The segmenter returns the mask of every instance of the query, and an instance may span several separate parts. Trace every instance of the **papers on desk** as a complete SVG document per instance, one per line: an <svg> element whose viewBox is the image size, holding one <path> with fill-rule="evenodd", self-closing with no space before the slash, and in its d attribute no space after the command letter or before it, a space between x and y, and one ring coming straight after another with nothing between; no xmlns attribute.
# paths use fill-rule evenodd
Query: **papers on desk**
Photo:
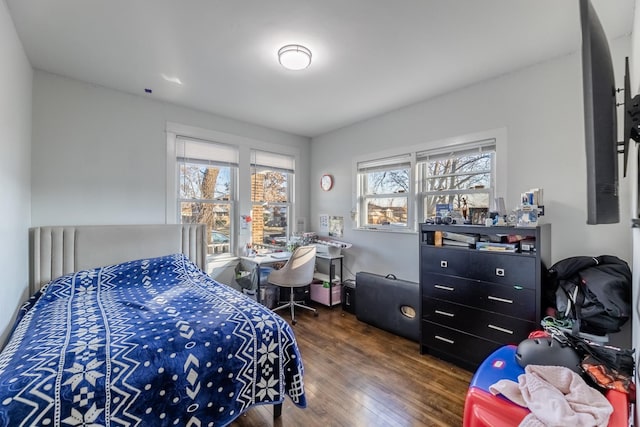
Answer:
<svg viewBox="0 0 640 427"><path fill-rule="evenodd" d="M352 244L332 239L326 238L317 238L319 239L315 242L318 244L324 245L330 247L343 249L347 249L352 247Z"/></svg>
<svg viewBox="0 0 640 427"><path fill-rule="evenodd" d="M275 252L270 254L271 257L277 259L288 259L291 257L292 253L290 252Z"/></svg>
<svg viewBox="0 0 640 427"><path fill-rule="evenodd" d="M342 249L347 249L353 246L349 243L343 242L337 240L325 239L318 239L315 244L317 249L318 254L327 254L330 256L340 256Z"/></svg>

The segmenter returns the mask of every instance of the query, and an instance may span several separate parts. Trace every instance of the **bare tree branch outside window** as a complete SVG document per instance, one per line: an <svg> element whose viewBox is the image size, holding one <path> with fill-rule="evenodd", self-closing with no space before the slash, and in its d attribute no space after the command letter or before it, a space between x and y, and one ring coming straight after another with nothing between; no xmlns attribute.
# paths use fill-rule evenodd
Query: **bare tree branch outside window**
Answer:
<svg viewBox="0 0 640 427"><path fill-rule="evenodd" d="M402 154L395 156L358 162L358 226L384 225L401 228L409 228L415 215L422 216L418 221L436 216L437 205L458 212L467 219L473 213L484 211L489 208L494 192L495 139L488 138L483 140L465 143L458 146L446 147L451 149L447 155L441 147L428 151Z"/></svg>
<svg viewBox="0 0 640 427"><path fill-rule="evenodd" d="M231 222L231 214L230 171L229 167L215 167L186 163L180 165L180 210L182 223L203 223L207 225L207 236L209 236L209 253L216 253L229 252L230 248Z"/></svg>
<svg viewBox="0 0 640 427"><path fill-rule="evenodd" d="M426 195L425 200L425 213L429 216L435 216L436 204L449 204L455 210L461 210L464 200L469 208L478 207L489 207L489 190L491 186L492 160L493 153L480 153L478 154L431 161L426 162L426 174L423 191Z"/></svg>

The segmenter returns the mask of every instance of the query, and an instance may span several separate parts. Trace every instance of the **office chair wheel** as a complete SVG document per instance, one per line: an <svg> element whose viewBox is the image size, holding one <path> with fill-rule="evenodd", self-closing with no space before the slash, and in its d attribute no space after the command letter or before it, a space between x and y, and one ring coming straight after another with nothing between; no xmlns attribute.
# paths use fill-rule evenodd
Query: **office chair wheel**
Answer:
<svg viewBox="0 0 640 427"><path fill-rule="evenodd" d="M295 325L297 324L297 320L293 319L295 320L292 320L292 324Z"/></svg>
<svg viewBox="0 0 640 427"><path fill-rule="evenodd" d="M314 311L314 315L313 313L314 317L318 317L319 313L316 311L315 313Z"/></svg>

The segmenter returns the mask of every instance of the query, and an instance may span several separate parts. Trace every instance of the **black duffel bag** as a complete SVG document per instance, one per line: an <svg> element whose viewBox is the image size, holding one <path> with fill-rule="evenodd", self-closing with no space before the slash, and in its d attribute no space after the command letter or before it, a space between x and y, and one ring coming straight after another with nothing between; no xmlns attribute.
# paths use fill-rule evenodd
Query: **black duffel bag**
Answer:
<svg viewBox="0 0 640 427"><path fill-rule="evenodd" d="M555 295L555 301L558 319L568 318L573 321L573 333L581 332L600 335L619 331L621 326L629 320L631 312L631 286L632 276L628 264L615 256L604 255L597 257L578 256L562 260L553 265L549 270L549 282Z"/></svg>

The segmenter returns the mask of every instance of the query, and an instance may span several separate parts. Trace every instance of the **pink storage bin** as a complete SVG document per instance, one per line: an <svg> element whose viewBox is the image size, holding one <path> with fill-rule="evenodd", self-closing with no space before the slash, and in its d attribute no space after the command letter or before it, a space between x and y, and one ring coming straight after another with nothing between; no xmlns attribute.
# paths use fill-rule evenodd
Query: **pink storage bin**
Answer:
<svg viewBox="0 0 640 427"><path fill-rule="evenodd" d="M329 306L329 290L331 289L332 294L331 299L331 305L335 306L341 304L341 284L334 284L330 287L324 287L323 283L312 283L310 286L310 300L320 303L324 305Z"/></svg>

